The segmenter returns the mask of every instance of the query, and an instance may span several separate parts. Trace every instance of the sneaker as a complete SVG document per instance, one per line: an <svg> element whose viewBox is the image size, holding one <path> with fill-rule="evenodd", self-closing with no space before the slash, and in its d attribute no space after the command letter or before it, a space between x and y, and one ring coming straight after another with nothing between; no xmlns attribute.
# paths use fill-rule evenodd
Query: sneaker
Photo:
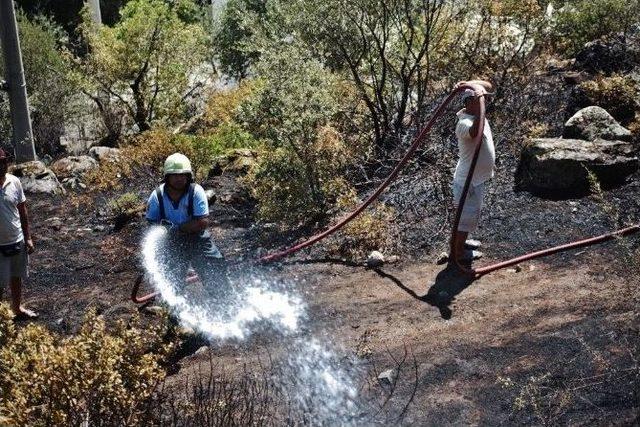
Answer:
<svg viewBox="0 0 640 427"><path fill-rule="evenodd" d="M465 241L464 246L467 249L474 250L479 249L482 245L482 244L479 240L469 239Z"/></svg>
<svg viewBox="0 0 640 427"><path fill-rule="evenodd" d="M478 260L479 259L483 257L485 255L481 252L476 250L465 250L462 255L460 259L464 261Z"/></svg>
<svg viewBox="0 0 640 427"><path fill-rule="evenodd" d="M23 308L21 308L19 313L14 316L13 320L16 321L25 321L34 320L39 318L39 314L33 311Z"/></svg>

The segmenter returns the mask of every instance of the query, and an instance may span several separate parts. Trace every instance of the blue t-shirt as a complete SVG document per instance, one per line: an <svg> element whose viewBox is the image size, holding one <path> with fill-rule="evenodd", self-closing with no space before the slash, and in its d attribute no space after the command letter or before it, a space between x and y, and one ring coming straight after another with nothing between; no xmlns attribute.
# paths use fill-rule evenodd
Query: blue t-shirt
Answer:
<svg viewBox="0 0 640 427"><path fill-rule="evenodd" d="M197 184L194 185L193 204L193 217L189 217L188 206L188 191L183 195L177 204L172 201L164 190L164 183L160 187L164 202L165 219L176 225L181 225L190 221L195 218L207 216L209 213L208 201L203 187ZM158 200L155 189L151 194L148 200L146 217L148 221L158 222L162 220Z"/></svg>

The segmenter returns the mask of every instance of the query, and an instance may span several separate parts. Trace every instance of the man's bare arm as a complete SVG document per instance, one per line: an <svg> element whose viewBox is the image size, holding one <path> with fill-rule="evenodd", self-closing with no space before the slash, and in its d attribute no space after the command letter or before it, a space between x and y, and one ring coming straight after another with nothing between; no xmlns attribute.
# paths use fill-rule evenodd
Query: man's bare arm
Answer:
<svg viewBox="0 0 640 427"><path fill-rule="evenodd" d="M31 253L34 251L34 245L31 236L27 210L25 201L16 205L19 213L20 220L25 242L27 247L28 252Z"/></svg>
<svg viewBox="0 0 640 427"><path fill-rule="evenodd" d="M194 234L199 233L205 230L208 226L208 216L204 216L199 218L196 218L188 222L183 224L179 227L180 231L186 233L190 234Z"/></svg>
<svg viewBox="0 0 640 427"><path fill-rule="evenodd" d="M477 90L475 95L480 96L489 93L489 94L493 92L493 85L489 82L485 80L471 80L467 81L463 81L459 82L456 85L456 89L460 86L465 85L480 86L484 91L480 93L479 94Z"/></svg>

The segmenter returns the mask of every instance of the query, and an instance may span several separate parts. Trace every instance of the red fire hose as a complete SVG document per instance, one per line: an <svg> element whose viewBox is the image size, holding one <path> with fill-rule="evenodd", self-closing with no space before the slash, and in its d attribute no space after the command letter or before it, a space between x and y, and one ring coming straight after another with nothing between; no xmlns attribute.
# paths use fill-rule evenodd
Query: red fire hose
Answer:
<svg viewBox="0 0 640 427"><path fill-rule="evenodd" d="M333 226L303 242L280 252L261 257L258 262L271 262L289 255L318 242L341 228L356 217L374 201L378 198L383 191L389 186L423 142L436 120L458 92L468 89L474 90L478 88L473 85L460 85L439 106L427 124L414 140L407 152L383 183L359 206L351 213ZM468 268L460 264L458 260L453 257L455 263L460 270L469 275L478 278L493 271L533 259L572 249L591 245L635 233L640 231L640 223L632 226L602 235L553 247L524 255L476 269ZM451 234L450 247L450 253L453 254L456 243L456 237L462 211L481 147L485 115L485 103L484 98L480 96L480 112L478 132L473 142L477 145L475 151L456 212ZM134 285L131 297L133 301L138 304L146 303L154 298L158 293L153 293L140 297L136 297L139 287L143 279L143 275L139 275ZM188 277L187 282L194 281L194 277Z"/></svg>

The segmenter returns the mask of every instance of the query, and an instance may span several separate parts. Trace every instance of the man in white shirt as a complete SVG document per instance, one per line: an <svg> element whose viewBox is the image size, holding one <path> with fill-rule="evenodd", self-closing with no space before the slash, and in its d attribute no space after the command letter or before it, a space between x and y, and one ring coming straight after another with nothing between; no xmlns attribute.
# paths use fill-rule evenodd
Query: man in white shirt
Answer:
<svg viewBox="0 0 640 427"><path fill-rule="evenodd" d="M8 169L9 159L4 150L0 149L0 295L1 299L4 288L8 283L11 290L11 307L15 316L14 320L28 320L37 318L38 314L21 306L22 284L28 274L28 255L34 251L34 247L30 232L26 204L26 199L19 179L15 176L7 173Z"/></svg>
<svg viewBox="0 0 640 427"><path fill-rule="evenodd" d="M484 128L479 155L466 198L456 236L456 244L452 257L460 261L470 261L473 257L472 251L465 251L465 243L470 233L475 232L480 218L485 188L485 182L493 176L495 161L495 151L489 122L485 119ZM453 185L454 204L457 208L476 148L472 141L477 137L480 122L477 118L480 114L480 98L492 92L493 87L489 82L482 80L472 80L458 83L456 87L466 84L476 86L476 90L466 89L461 96L465 107L457 113L456 137L458 141L459 157L454 174Z"/></svg>

